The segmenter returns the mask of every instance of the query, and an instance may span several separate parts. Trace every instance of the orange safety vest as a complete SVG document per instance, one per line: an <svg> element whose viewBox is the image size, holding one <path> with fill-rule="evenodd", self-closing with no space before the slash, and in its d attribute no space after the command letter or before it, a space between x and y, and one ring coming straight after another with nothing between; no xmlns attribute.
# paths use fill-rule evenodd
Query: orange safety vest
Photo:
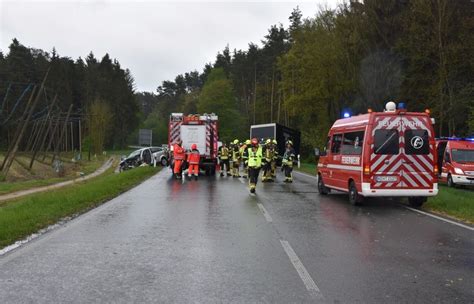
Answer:
<svg viewBox="0 0 474 304"><path fill-rule="evenodd" d="M173 148L173 158L176 160L184 160L185 158L185 150L180 146L176 144L175 144Z"/></svg>

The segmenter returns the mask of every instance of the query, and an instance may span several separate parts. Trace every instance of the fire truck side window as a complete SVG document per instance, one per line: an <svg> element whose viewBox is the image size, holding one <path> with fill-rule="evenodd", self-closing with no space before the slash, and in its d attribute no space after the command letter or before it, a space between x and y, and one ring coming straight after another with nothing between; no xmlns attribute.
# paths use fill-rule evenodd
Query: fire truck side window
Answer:
<svg viewBox="0 0 474 304"><path fill-rule="evenodd" d="M428 130L405 130L405 148L406 154L413 155L425 155L429 154L430 150L428 134Z"/></svg>
<svg viewBox="0 0 474 304"><path fill-rule="evenodd" d="M362 131L357 131L359 132L354 132L344 133L344 137L342 147L342 154L345 155L361 155L362 153L362 147L364 136L364 132Z"/></svg>
<svg viewBox="0 0 474 304"><path fill-rule="evenodd" d="M339 154L341 149L342 135L343 134L334 134L332 140L331 153L334 154Z"/></svg>
<svg viewBox="0 0 474 304"><path fill-rule="evenodd" d="M399 153L399 135L397 129L380 129L375 131L374 142L374 150L375 154L394 155Z"/></svg>

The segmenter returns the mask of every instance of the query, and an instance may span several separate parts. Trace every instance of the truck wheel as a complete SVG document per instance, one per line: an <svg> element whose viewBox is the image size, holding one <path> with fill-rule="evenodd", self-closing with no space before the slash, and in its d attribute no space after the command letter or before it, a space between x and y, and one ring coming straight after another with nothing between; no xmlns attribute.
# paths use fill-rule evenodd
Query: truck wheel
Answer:
<svg viewBox="0 0 474 304"><path fill-rule="evenodd" d="M352 205L357 206L361 204L362 200L362 196L359 195L355 184L354 181L351 181L349 185L349 201Z"/></svg>
<svg viewBox="0 0 474 304"><path fill-rule="evenodd" d="M454 182L451 175L449 174L447 178L447 183L448 187L455 187L455 183Z"/></svg>
<svg viewBox="0 0 474 304"><path fill-rule="evenodd" d="M426 202L426 198L424 197L408 197L409 205L414 208L419 208L424 204L422 203Z"/></svg>
<svg viewBox="0 0 474 304"><path fill-rule="evenodd" d="M328 193L329 192L327 187L325 186L321 175L318 175L318 191L320 195L327 195Z"/></svg>

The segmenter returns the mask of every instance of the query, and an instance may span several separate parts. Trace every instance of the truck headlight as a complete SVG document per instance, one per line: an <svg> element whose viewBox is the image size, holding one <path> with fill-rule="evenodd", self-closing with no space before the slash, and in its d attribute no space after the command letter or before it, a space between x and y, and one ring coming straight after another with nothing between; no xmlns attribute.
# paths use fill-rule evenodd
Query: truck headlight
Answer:
<svg viewBox="0 0 474 304"><path fill-rule="evenodd" d="M455 173L458 174L464 174L463 170L459 168L454 168Z"/></svg>

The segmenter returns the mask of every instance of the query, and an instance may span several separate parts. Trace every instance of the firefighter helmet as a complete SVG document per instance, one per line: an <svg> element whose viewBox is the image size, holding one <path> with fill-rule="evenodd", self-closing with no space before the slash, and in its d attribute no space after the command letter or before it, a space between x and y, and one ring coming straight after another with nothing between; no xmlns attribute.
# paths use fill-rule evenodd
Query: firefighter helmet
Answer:
<svg viewBox="0 0 474 304"><path fill-rule="evenodd" d="M197 150L197 146L195 143L191 145L191 149L193 150Z"/></svg>
<svg viewBox="0 0 474 304"><path fill-rule="evenodd" d="M277 145L277 140L275 139L273 139L272 143L275 145Z"/></svg>
<svg viewBox="0 0 474 304"><path fill-rule="evenodd" d="M288 145L289 145L293 146L293 142L290 140L289 140L285 143Z"/></svg>
<svg viewBox="0 0 474 304"><path fill-rule="evenodd" d="M249 139L248 138L245 142L246 145L250 145L251 144L251 140Z"/></svg>
<svg viewBox="0 0 474 304"><path fill-rule="evenodd" d="M233 142L233 144L238 144L239 142L238 138L237 140L236 138Z"/></svg>
<svg viewBox="0 0 474 304"><path fill-rule="evenodd" d="M266 144L268 145L272 143L272 140L269 138L268 138L265 143Z"/></svg>

